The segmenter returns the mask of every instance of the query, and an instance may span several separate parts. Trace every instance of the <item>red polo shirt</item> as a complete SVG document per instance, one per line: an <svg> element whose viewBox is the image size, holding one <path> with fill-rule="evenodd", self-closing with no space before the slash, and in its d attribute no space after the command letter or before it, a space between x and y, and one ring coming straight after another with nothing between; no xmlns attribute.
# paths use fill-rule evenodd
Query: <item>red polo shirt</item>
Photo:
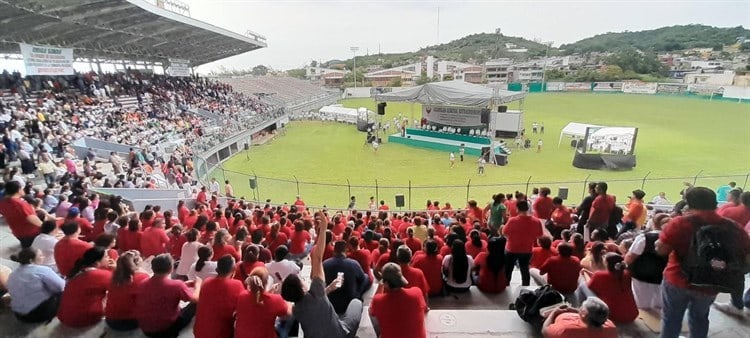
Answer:
<svg viewBox="0 0 750 338"><path fill-rule="evenodd" d="M534 247L532 251L532 258L530 263L530 267L539 269L549 258L557 254L554 249L545 250L541 247Z"/></svg>
<svg viewBox="0 0 750 338"><path fill-rule="evenodd" d="M515 217L511 217L503 228L502 231L507 238L506 247L506 252L509 252L519 254L530 253L532 252L532 248L537 239L543 235L541 220L535 217L527 215L520 215Z"/></svg>
<svg viewBox="0 0 750 338"><path fill-rule="evenodd" d="M403 277L408 281L407 287L416 287L420 289L424 295L428 295L430 291L430 288L428 283L423 272L419 269L408 266L410 265L401 264L402 273Z"/></svg>
<svg viewBox="0 0 750 338"><path fill-rule="evenodd" d="M57 316L61 323L69 327L77 328L89 326L99 323L104 315L104 299L107 293L107 289L110 283L112 275L111 271L103 269L90 269L69 280L68 280L61 298Z"/></svg>
<svg viewBox="0 0 750 338"><path fill-rule="evenodd" d="M200 301L197 305L194 328L193 331L196 338L227 338L232 337L234 322L234 315L237 305L237 301L240 295L244 290L243 282L229 278L213 277L215 278L208 278L202 286L200 294Z"/></svg>
<svg viewBox="0 0 750 338"><path fill-rule="evenodd" d="M373 298L370 305L370 314L378 319L381 331L381 338L399 338L403 337L418 338L426 338L425 317L425 311L427 307L423 296L419 288L412 287L407 289L401 288L388 291L384 293L376 294Z"/></svg>
<svg viewBox="0 0 750 338"><path fill-rule="evenodd" d="M63 276L67 276L71 271L75 265L76 261L81 258L88 249L92 248L92 244L76 238L69 238L65 237L56 243L54 249L54 254L55 260L59 273Z"/></svg>
<svg viewBox="0 0 750 338"><path fill-rule="evenodd" d="M581 269L580 260L576 257L570 256L572 257L567 258L560 256L552 256L541 266L540 271L541 274L547 274L547 281L554 289L562 293L571 293L575 291L578 286L579 273Z"/></svg>
<svg viewBox="0 0 750 338"><path fill-rule="evenodd" d="M479 266L479 282L477 286L482 292L489 293L499 293L505 291L507 284L507 282L503 268L496 274L487 266L487 262L488 252L483 252L478 254L478 255L474 261L475 266Z"/></svg>
<svg viewBox="0 0 750 338"><path fill-rule="evenodd" d="M108 289L105 316L107 319L122 320L131 320L135 319L135 315L133 305L135 303L138 290L140 284L150 278L148 274L142 272L138 272L133 275L133 281L122 285L115 285L111 282Z"/></svg>
<svg viewBox="0 0 750 338"><path fill-rule="evenodd" d="M736 222L741 228L750 221L750 208L749 208L741 204L736 206L732 206L719 210L717 213L721 216L731 219Z"/></svg>
<svg viewBox="0 0 750 338"><path fill-rule="evenodd" d="M598 195L592 203L588 223L595 225L604 225L608 224L610 216L615 206L615 200L613 196L604 194L606 195Z"/></svg>
<svg viewBox="0 0 750 338"><path fill-rule="evenodd" d="M296 231L292 233L290 242L289 253L295 255L299 254L304 253L307 243L311 242L311 237L308 231L303 230L299 232Z"/></svg>
<svg viewBox="0 0 750 338"><path fill-rule="evenodd" d="M367 273L371 282L375 279L374 278L371 267L371 254L369 250L365 249L359 249L355 251L350 251L347 257L353 259L358 262L365 273Z"/></svg>
<svg viewBox="0 0 750 338"><path fill-rule="evenodd" d="M220 246L215 246L217 245L212 246L214 254L211 260L214 261L218 261L218 259L226 255L232 256L236 261L240 261L240 256L234 246L227 244Z"/></svg>
<svg viewBox="0 0 750 338"><path fill-rule="evenodd" d="M439 295L443 288L442 269L442 265L443 255L430 256L425 254L420 254L413 259L412 266L417 269L421 270L429 287L429 295Z"/></svg>
<svg viewBox="0 0 750 338"><path fill-rule="evenodd" d="M237 315L236 325L234 333L234 338L258 338L277 337L274 327L276 317L284 317L288 312L288 305L279 294L262 293L260 303L256 301L256 295L250 293L245 291L239 297L237 304ZM215 335L209 337L220 337Z"/></svg>
<svg viewBox="0 0 750 338"><path fill-rule="evenodd" d="M617 323L632 323L638 316L639 312L635 302L633 293L631 287L631 278L628 272L624 270L622 280L608 271L596 271L589 281L588 286L598 297L608 305L609 309L609 319Z"/></svg>
<svg viewBox="0 0 750 338"><path fill-rule="evenodd" d="M173 280L167 277L155 276L141 283L136 298L134 312L137 320L142 331L147 333L164 331L172 325L180 314L180 309L179 305L180 301L190 301L192 298L192 293L183 281Z"/></svg>
<svg viewBox="0 0 750 338"><path fill-rule="evenodd" d="M538 196L534 203L533 208L533 212L535 217L540 218L538 219L546 220L550 219L551 215L555 208L553 202L551 198L547 196Z"/></svg>
<svg viewBox="0 0 750 338"><path fill-rule="evenodd" d="M0 212L4 217L13 234L17 238L29 238L34 237L40 233L40 227L30 223L25 219L29 216L35 214L34 208L20 197L18 198L9 197L0 201Z"/></svg>
<svg viewBox="0 0 750 338"><path fill-rule="evenodd" d="M144 230L140 240L141 256L145 258L167 252L166 248L168 243L171 241L163 228L149 227Z"/></svg>

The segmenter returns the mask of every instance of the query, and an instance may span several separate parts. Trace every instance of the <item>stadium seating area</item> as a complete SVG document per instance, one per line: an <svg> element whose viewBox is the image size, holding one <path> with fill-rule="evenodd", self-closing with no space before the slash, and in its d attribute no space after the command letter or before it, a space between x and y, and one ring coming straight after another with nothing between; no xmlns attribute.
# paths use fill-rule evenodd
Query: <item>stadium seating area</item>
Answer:
<svg viewBox="0 0 750 338"><path fill-rule="evenodd" d="M223 78L219 80L230 85L238 91L250 95L258 95L290 104L300 103L308 100L312 98L329 95L329 92L316 85L295 78L285 77L258 76L260 77Z"/></svg>

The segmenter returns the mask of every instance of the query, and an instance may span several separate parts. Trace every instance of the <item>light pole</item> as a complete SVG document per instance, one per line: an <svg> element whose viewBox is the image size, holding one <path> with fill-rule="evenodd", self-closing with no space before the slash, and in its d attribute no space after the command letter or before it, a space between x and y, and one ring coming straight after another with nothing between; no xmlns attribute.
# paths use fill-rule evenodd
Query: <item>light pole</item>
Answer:
<svg viewBox="0 0 750 338"><path fill-rule="evenodd" d="M354 54L353 59L353 69L352 69L354 77L354 85L355 89L357 87L356 70L356 53L359 49L359 47L353 46L349 48L353 53Z"/></svg>
<svg viewBox="0 0 750 338"><path fill-rule="evenodd" d="M553 41L549 41L544 43L546 46L545 56L544 61L543 67L542 84L542 91L546 91L545 85L546 73L547 62L548 58L548 54L550 46L554 43Z"/></svg>

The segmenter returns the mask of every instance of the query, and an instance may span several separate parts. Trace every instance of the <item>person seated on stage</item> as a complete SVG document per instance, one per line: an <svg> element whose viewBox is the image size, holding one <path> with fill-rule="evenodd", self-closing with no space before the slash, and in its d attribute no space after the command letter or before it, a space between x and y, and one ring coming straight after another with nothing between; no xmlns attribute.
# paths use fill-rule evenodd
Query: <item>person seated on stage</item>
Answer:
<svg viewBox="0 0 750 338"><path fill-rule="evenodd" d="M545 338L597 337L598 338L617 338L617 331L614 323L607 319L609 315L609 308L603 301L595 297L590 297L583 303L579 309L573 308L563 305L552 311L545 320L542 327L542 333Z"/></svg>

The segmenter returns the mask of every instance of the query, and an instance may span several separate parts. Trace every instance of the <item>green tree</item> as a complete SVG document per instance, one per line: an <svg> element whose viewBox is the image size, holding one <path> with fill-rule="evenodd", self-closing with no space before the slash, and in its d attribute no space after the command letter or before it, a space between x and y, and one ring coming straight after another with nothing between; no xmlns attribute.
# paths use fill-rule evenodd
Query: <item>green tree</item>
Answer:
<svg viewBox="0 0 750 338"><path fill-rule="evenodd" d="M263 76L267 74L268 70L268 69L266 66L262 65L258 65L254 67L253 66L252 73L253 75L258 76Z"/></svg>
<svg viewBox="0 0 750 338"><path fill-rule="evenodd" d="M454 80L454 78L452 74L445 74L443 77L443 81L449 81Z"/></svg>
<svg viewBox="0 0 750 338"><path fill-rule="evenodd" d="M317 67L318 63L316 60L312 60L310 64L311 67Z"/></svg>
<svg viewBox="0 0 750 338"><path fill-rule="evenodd" d="M291 69L286 71L287 75L288 75L291 77L302 79L304 79L306 75L306 70L304 69Z"/></svg>
<svg viewBox="0 0 750 338"><path fill-rule="evenodd" d="M400 77L398 78L396 78L392 79L389 85L391 87L401 87L402 85L402 81Z"/></svg>

